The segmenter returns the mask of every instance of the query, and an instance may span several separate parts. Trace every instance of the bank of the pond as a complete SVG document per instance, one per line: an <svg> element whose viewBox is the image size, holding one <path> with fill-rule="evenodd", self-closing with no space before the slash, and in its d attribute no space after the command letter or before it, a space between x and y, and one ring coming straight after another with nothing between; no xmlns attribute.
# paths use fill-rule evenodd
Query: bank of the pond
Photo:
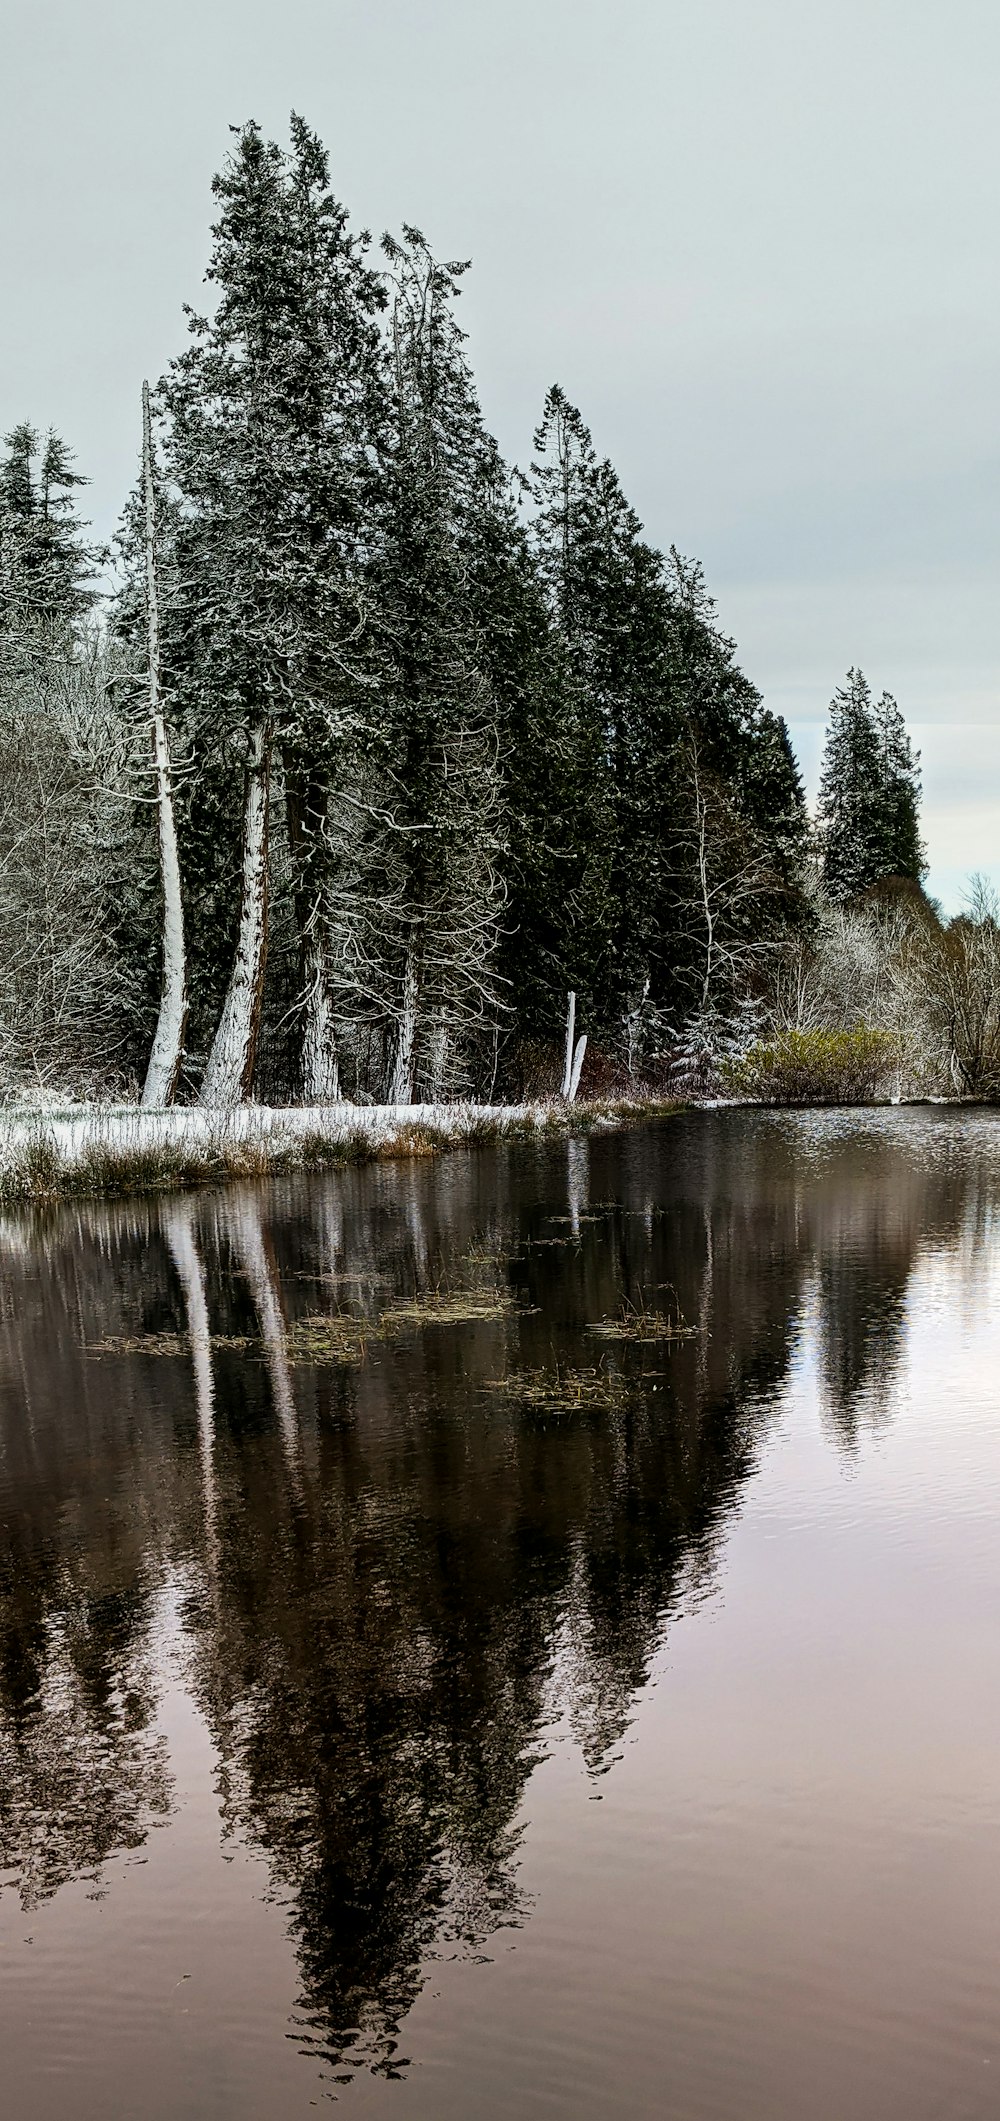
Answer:
<svg viewBox="0 0 1000 2121"><path fill-rule="evenodd" d="M150 1112L133 1107L92 1106L45 1112L13 1108L0 1115L0 1204L79 1197L113 1197L306 1170L318 1170L383 1158L431 1155L456 1147L509 1139L565 1135L642 1122L682 1108L676 1103L618 1099L569 1104L561 1100L501 1107L459 1103L445 1105L293 1107L277 1108L250 1105L223 1112L188 1106Z"/></svg>

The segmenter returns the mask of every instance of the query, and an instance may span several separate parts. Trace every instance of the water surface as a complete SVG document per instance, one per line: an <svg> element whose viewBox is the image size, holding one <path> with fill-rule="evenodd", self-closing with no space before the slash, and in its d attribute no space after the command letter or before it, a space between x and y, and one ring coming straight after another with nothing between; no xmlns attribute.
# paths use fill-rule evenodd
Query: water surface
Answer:
<svg viewBox="0 0 1000 2121"><path fill-rule="evenodd" d="M626 2115L694 2121L950 2121L1000 2112L1000 1538L1000 1122L984 1112L900 1111L865 1115L690 1114L643 1132L477 1151L129 1207L70 1208L0 1224L0 2036L4 2110L24 2121L274 2121L338 2100L345 2114L395 2121ZM692 1331L670 1342L600 1334L623 1313L680 1317Z"/></svg>

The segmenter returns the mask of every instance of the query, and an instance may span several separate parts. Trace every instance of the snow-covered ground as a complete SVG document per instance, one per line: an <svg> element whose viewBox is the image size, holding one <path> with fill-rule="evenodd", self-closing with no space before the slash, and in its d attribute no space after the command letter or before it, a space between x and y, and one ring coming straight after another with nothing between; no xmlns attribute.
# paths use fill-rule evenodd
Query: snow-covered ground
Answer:
<svg viewBox="0 0 1000 2121"><path fill-rule="evenodd" d="M487 1124L502 1132L536 1114L539 1126L552 1117L552 1107L541 1105L484 1106L465 1103L359 1106L343 1102L324 1107L272 1107L250 1104L223 1111L193 1106L147 1111L134 1106L85 1106L59 1109L11 1108L0 1114L0 1167L9 1165L34 1144L49 1143L63 1162L74 1163L91 1150L126 1156L164 1147L203 1148L207 1154L224 1154L226 1148L250 1144L279 1153L300 1141L320 1137L329 1143L368 1138L374 1150L387 1147L414 1127L428 1127L443 1138L458 1140Z"/></svg>

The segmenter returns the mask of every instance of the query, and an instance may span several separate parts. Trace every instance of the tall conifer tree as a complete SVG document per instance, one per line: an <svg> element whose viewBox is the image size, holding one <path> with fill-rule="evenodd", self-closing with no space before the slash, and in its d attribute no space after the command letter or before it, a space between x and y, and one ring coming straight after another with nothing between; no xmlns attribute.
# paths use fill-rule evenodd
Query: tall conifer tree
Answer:
<svg viewBox="0 0 1000 2121"><path fill-rule="evenodd" d="M267 941L268 833L274 768L284 768L302 959L304 1087L308 1097L324 1100L339 1092L325 905L329 845L327 806L340 752L356 723L364 677L360 652L362 548L371 511L373 422L376 418L377 316L383 293L329 188L325 151L300 119L293 117L290 155L247 125L214 188L220 207L208 277L220 293L212 318L190 315L191 347L173 366L165 386L169 467L183 504L180 568L189 601L176 620L190 693L206 734L243 757L245 778L241 911L233 969L201 1091L207 1102L230 1103L246 1095L252 1082Z"/></svg>

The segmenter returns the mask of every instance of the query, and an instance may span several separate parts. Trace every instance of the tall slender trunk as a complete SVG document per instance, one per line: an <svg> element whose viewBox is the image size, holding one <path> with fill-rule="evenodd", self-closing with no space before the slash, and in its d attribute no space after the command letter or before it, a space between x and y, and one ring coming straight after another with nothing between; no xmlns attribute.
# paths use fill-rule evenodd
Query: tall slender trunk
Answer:
<svg viewBox="0 0 1000 2121"><path fill-rule="evenodd" d="M228 988L200 1090L200 1101L204 1106L229 1107L245 1102L251 1092L262 1002L267 940L268 890L268 820L270 789L271 741L268 726L262 719L251 729L245 786L241 906L236 951Z"/></svg>
<svg viewBox="0 0 1000 2121"><path fill-rule="evenodd" d="M412 1103L413 1099L420 988L420 955L417 937L412 932L407 947L403 981L402 1006L389 1095L390 1104L405 1105Z"/></svg>
<svg viewBox="0 0 1000 2121"><path fill-rule="evenodd" d="M163 914L163 961L160 1009L141 1100L144 1108L167 1106L173 1101L181 1065L188 1006L183 908L169 753L161 698L158 589L156 567L155 495L148 382L142 382L142 458L145 517L145 558L149 703L156 777L159 859Z"/></svg>
<svg viewBox="0 0 1000 2121"><path fill-rule="evenodd" d="M341 1101L336 1013L331 993L326 928L324 923L321 830L324 792L310 776L300 786L292 762L285 760L285 778L289 839L295 871L295 899L303 988L303 1026L301 1060L301 1087L305 1103L323 1105Z"/></svg>

